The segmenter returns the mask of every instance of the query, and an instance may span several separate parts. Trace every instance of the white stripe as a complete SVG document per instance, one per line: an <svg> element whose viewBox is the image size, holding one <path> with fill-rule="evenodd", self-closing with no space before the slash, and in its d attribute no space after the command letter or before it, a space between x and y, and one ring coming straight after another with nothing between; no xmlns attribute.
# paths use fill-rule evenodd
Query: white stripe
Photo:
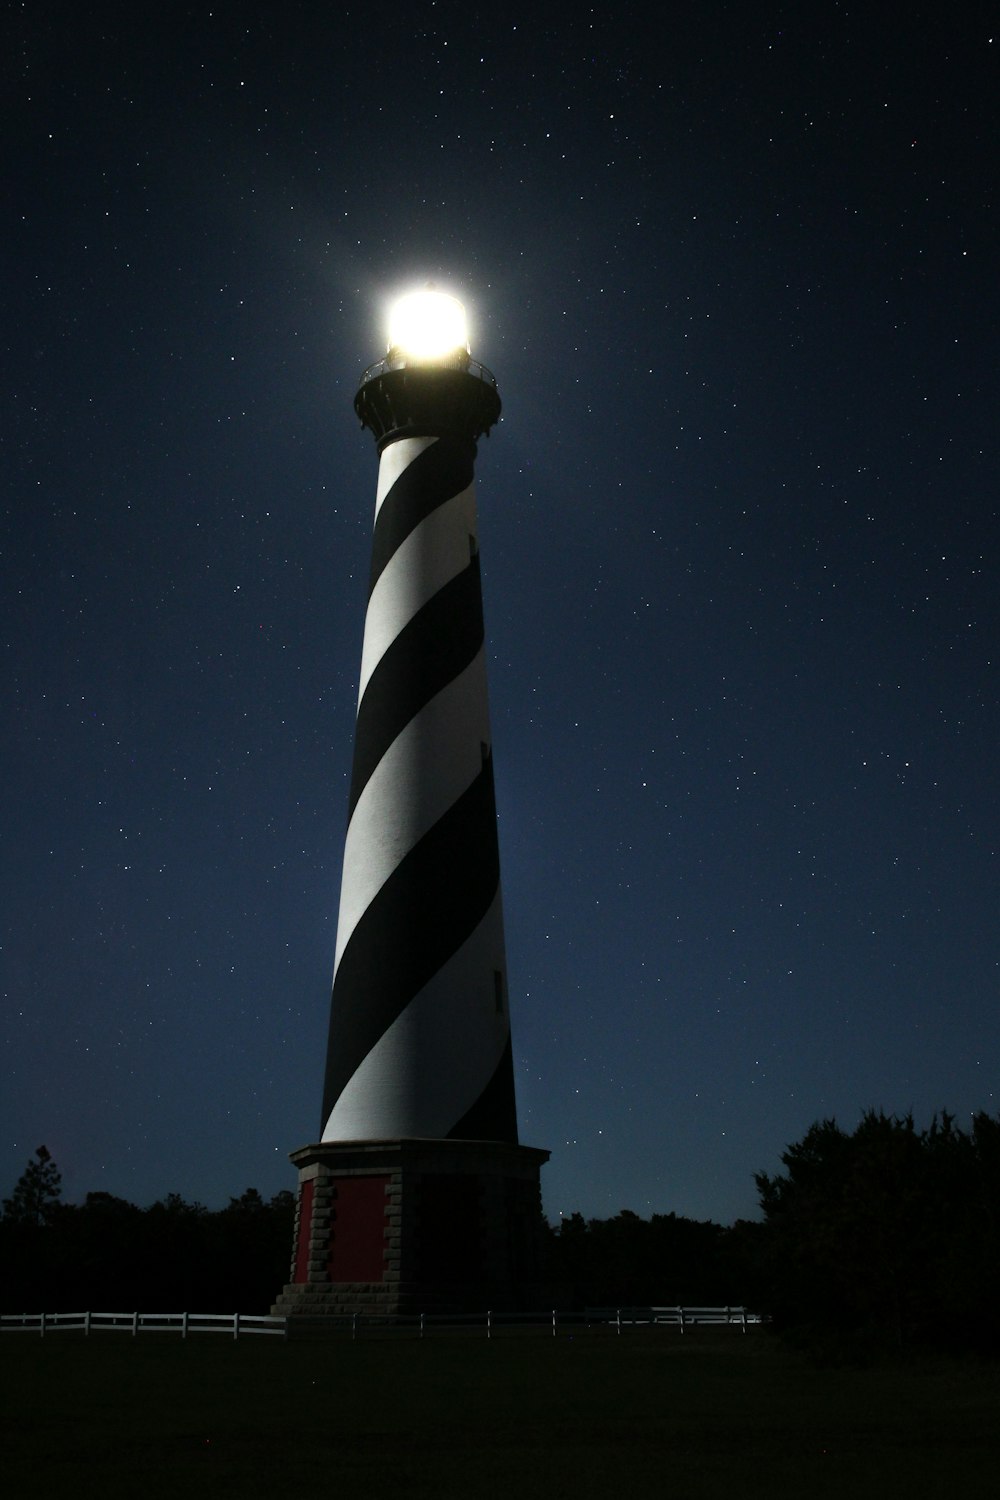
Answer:
<svg viewBox="0 0 1000 1500"><path fill-rule="evenodd" d="M476 519L474 488L470 487L437 508L414 529L401 544L382 572L370 597L366 618L358 699L359 705L371 675L382 656L402 629L437 592L468 567L470 558L470 538L475 541Z"/></svg>
<svg viewBox="0 0 1000 1500"><path fill-rule="evenodd" d="M356 804L346 835L334 973L358 920L402 859L463 794L482 770L482 744L489 745L489 722L484 651L482 647L468 667L435 695L395 739L377 765Z"/></svg>
<svg viewBox="0 0 1000 1500"><path fill-rule="evenodd" d="M506 1003L498 1014L495 1003L495 971L504 972L504 940L500 892L469 939L405 1008L353 1073L335 1105L322 1133L323 1141L444 1136L460 1121L485 1089L501 1059L510 1032Z"/></svg>
<svg viewBox="0 0 1000 1500"><path fill-rule="evenodd" d="M423 451L439 439L433 435L395 440L381 454L376 494L375 511L376 518L388 491L413 460Z"/></svg>

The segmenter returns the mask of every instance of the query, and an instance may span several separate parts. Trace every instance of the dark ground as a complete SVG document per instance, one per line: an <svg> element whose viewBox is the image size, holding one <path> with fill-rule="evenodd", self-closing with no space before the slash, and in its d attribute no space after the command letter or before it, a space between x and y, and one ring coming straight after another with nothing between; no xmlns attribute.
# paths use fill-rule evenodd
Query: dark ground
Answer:
<svg viewBox="0 0 1000 1500"><path fill-rule="evenodd" d="M344 1339L309 1343L257 1340L147 1338L7 1335L0 1340L0 1365L5 1491L14 1498L72 1494L83 1497L313 1496L514 1497L608 1496L629 1489L678 1497L745 1496L847 1497L994 1497L1000 1472L1000 1369L995 1365L941 1361L860 1370L814 1368L763 1333L648 1330L622 1334L455 1336Z"/></svg>

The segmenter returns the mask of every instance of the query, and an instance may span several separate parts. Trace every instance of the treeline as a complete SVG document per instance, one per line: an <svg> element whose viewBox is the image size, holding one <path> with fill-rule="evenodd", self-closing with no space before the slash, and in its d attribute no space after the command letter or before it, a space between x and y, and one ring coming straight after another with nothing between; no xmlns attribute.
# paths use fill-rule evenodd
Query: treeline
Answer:
<svg viewBox="0 0 1000 1500"><path fill-rule="evenodd" d="M215 1213L174 1193L144 1209L105 1192L90 1192L79 1206L61 1202L59 1172L46 1148L41 1146L4 1206L0 1226L0 1308L3 1312L93 1310L225 1312L266 1312L289 1277L294 1215L294 1194L285 1191L266 1201L253 1187Z"/></svg>
<svg viewBox="0 0 1000 1500"><path fill-rule="evenodd" d="M830 1120L817 1123L782 1155L784 1173L755 1175L764 1220L756 1247L756 1271L768 1311L784 1334L817 1352L852 1358L870 1351L930 1348L1000 1354L1000 1307L994 1282L1000 1258L1000 1119L977 1113L966 1132L946 1112L921 1131L911 1119L869 1110L851 1134Z"/></svg>
<svg viewBox="0 0 1000 1500"><path fill-rule="evenodd" d="M978 1114L964 1131L945 1113L921 1131L911 1119L869 1110L852 1133L830 1120L816 1123L782 1155L783 1173L756 1175L762 1219L726 1226L665 1214L646 1220L626 1210L606 1221L573 1215L545 1233L545 1279L552 1305L564 1308L742 1304L770 1316L780 1333L825 1357L855 1359L873 1352L936 1349L1000 1354L1000 1302L994 1294L994 1270L1000 1262L1000 1119ZM116 1309L262 1312L288 1279L294 1216L293 1194L284 1191L267 1202L252 1188L216 1213L172 1195L144 1209L105 1193L91 1193L79 1207L62 1204L58 1169L43 1146L22 1175L0 1218L0 1300L3 1312Z"/></svg>
<svg viewBox="0 0 1000 1500"><path fill-rule="evenodd" d="M666 1305L705 1306L758 1305L762 1284L758 1269L760 1224L741 1221L731 1227L667 1214L654 1214L648 1221L625 1209L612 1219L587 1221L578 1213L562 1220L550 1233L547 1269L554 1292L564 1305L639 1308Z"/></svg>
<svg viewBox="0 0 1000 1500"><path fill-rule="evenodd" d="M104 1192L89 1193L79 1207L62 1203L59 1171L46 1148L41 1146L4 1205L0 1226L0 1310L7 1312L97 1309L220 1311L261 1311L269 1307L289 1277L294 1219L294 1196L286 1191L266 1202L253 1187L216 1213L173 1194L145 1209ZM760 1226L739 1224L730 1229L669 1214L645 1220L626 1209L612 1219L586 1221L576 1213L555 1228L544 1227L543 1267L548 1293L562 1307L740 1303L750 1296L746 1245Z"/></svg>
<svg viewBox="0 0 1000 1500"><path fill-rule="evenodd" d="M899 1117L871 1110L851 1132L831 1120L818 1122L782 1154L783 1173L755 1175L762 1219L729 1227L657 1215L647 1222L626 1211L611 1220L586 1222L577 1214L562 1223L552 1237L550 1263L553 1281L567 1287L577 1304L646 1305L661 1303L743 1304L770 1316L779 1333L815 1355L833 1361L922 1350L1000 1354L1000 1301L995 1294L995 1272L1000 1260L1000 1119L978 1113L965 1131L946 1112L919 1130L910 1115Z"/></svg>

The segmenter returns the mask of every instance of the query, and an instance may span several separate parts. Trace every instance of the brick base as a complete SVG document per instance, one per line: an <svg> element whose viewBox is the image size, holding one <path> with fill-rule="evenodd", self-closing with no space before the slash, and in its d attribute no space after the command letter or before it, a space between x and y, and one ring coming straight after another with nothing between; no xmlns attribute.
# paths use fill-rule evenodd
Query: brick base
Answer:
<svg viewBox="0 0 1000 1500"><path fill-rule="evenodd" d="M394 1141L313 1144L290 1155L300 1174L291 1280L271 1310L278 1315L313 1318L361 1312L386 1316L483 1310L531 1310L531 1289L538 1282L542 1219L539 1174L549 1152L500 1142L403 1139Z"/></svg>

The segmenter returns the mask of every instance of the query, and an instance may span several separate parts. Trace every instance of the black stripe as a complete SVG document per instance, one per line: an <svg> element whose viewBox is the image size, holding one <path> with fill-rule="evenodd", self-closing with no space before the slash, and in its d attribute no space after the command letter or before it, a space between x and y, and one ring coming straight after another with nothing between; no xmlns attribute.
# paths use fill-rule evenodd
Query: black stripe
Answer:
<svg viewBox="0 0 1000 1500"><path fill-rule="evenodd" d="M419 524L437 508L470 486L474 476L475 444L443 436L421 452L407 467L391 487L380 506L373 533L369 596L389 561L401 544Z"/></svg>
<svg viewBox="0 0 1000 1500"><path fill-rule="evenodd" d="M358 710L349 810L351 816L361 794L383 755L412 718L442 689L467 667L483 645L484 631L478 557L472 557L468 567L452 579L415 614L383 654L367 684Z"/></svg>
<svg viewBox="0 0 1000 1500"><path fill-rule="evenodd" d="M499 886L499 860L491 757L487 756L479 775L455 803L402 860L368 906L351 935L338 967L333 990L323 1111L323 1126L352 1074L413 997L474 932L496 896Z"/></svg>
<svg viewBox="0 0 1000 1500"><path fill-rule="evenodd" d="M462 1118L448 1133L448 1139L461 1139L518 1142L511 1039L508 1033L505 1049L491 1078L479 1097Z"/></svg>

